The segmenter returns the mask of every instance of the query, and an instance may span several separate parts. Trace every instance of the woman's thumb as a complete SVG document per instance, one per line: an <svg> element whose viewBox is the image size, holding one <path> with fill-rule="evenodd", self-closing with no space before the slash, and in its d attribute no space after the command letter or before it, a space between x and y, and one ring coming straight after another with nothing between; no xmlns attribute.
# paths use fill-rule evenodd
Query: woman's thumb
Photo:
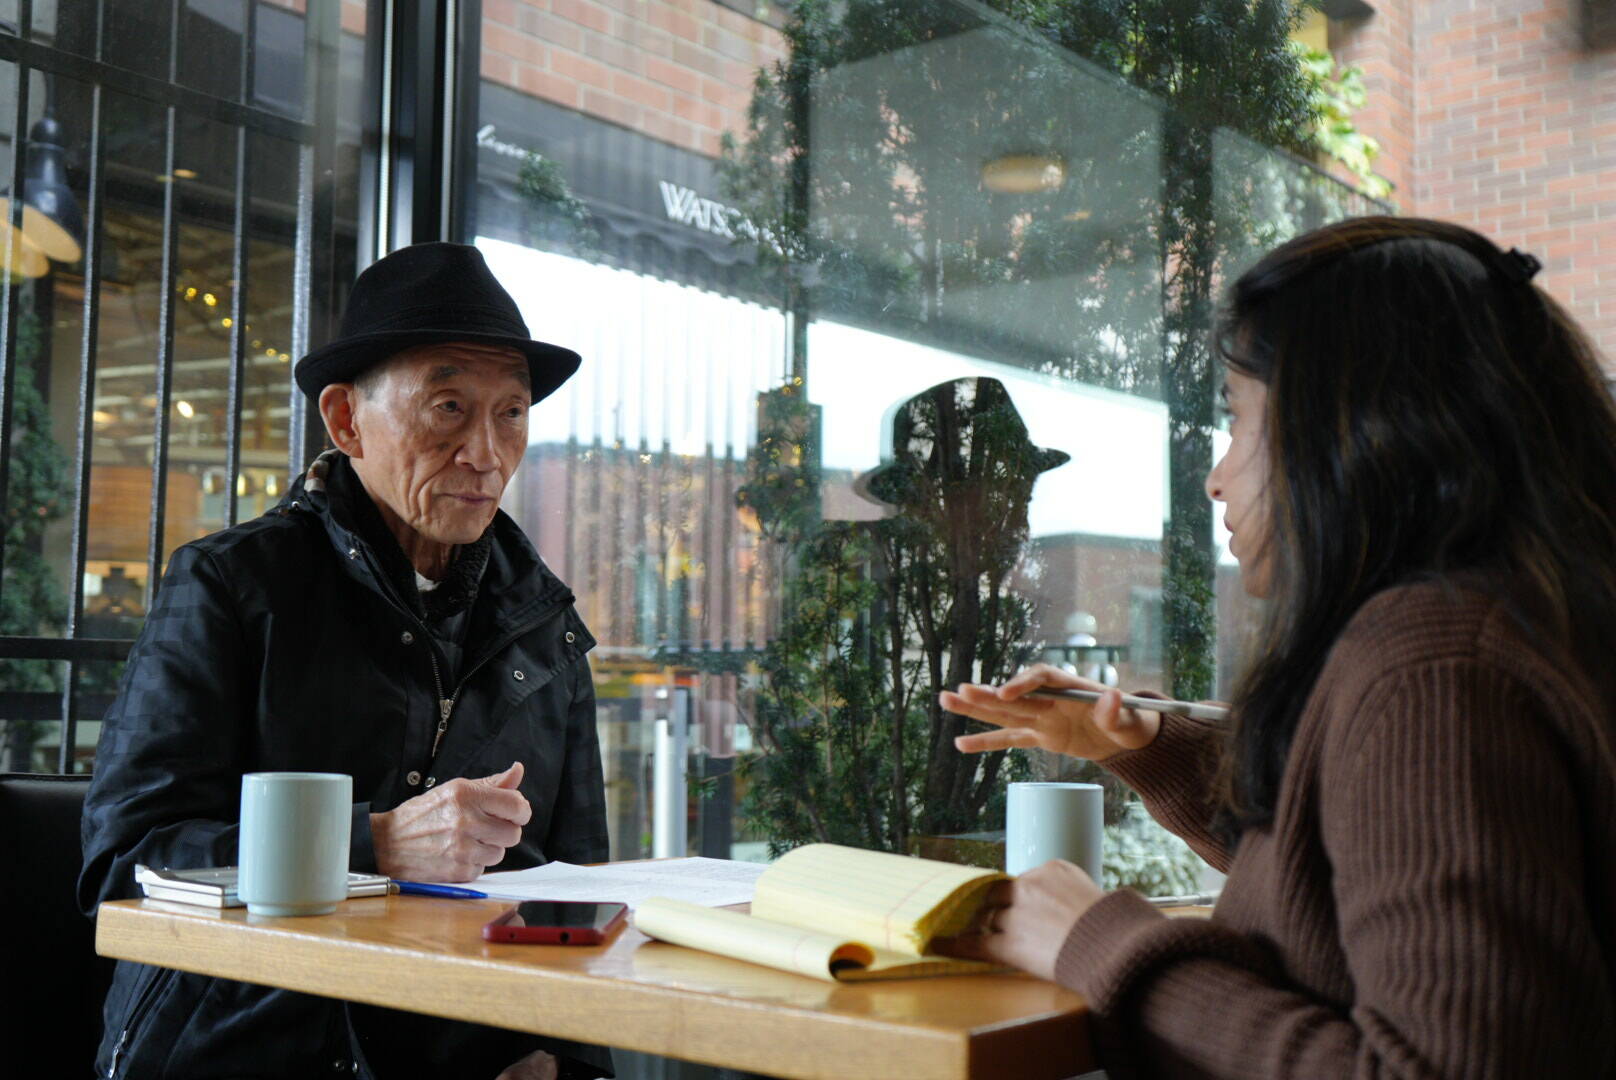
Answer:
<svg viewBox="0 0 1616 1080"><path fill-rule="evenodd" d="M1141 723L1137 713L1123 706L1121 692L1113 689L1105 691L1095 708L1095 724L1111 741L1124 748L1134 748L1138 741Z"/></svg>

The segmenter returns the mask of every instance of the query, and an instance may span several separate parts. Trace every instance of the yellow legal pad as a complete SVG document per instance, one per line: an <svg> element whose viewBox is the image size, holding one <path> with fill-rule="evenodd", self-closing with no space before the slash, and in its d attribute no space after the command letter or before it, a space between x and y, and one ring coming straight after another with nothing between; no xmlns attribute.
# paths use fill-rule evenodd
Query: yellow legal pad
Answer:
<svg viewBox="0 0 1616 1080"><path fill-rule="evenodd" d="M635 910L635 926L653 938L827 980L849 981L1003 970L983 963L926 955L933 938L957 935L969 928L991 885L1008 876L994 871L827 844L798 848L781 858L759 877L750 915L663 898L646 899Z"/></svg>

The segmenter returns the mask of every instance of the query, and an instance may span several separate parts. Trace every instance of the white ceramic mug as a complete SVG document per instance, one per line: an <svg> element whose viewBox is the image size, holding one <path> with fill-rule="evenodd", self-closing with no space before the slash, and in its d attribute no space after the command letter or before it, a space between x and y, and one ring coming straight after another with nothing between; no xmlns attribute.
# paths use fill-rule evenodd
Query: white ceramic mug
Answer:
<svg viewBox="0 0 1616 1080"><path fill-rule="evenodd" d="M1098 883L1101 879L1103 856L1103 789L1098 783L1018 782L1008 786L1006 833L1006 872L1016 875L1054 859L1063 859L1081 867Z"/></svg>
<svg viewBox="0 0 1616 1080"><path fill-rule="evenodd" d="M282 916L329 914L346 897L352 810L352 778L344 773L270 772L243 775L241 801L238 894L252 914Z"/></svg>

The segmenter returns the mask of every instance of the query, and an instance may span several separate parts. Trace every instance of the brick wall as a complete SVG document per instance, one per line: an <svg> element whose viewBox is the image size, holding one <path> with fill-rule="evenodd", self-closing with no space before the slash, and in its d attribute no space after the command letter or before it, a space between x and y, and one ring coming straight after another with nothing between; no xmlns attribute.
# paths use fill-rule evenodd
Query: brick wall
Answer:
<svg viewBox="0 0 1616 1080"><path fill-rule="evenodd" d="M1396 196L1404 213L1455 220L1481 231L1503 245L1531 251L1545 261L1541 284L1568 307L1602 347L1608 364L1616 371L1616 48L1590 49L1583 34L1584 0L1376 0L1377 14L1358 24L1336 26L1332 44L1341 60L1363 66L1372 103L1360 114L1361 126L1384 143L1383 172L1399 184Z"/></svg>
<svg viewBox="0 0 1616 1080"><path fill-rule="evenodd" d="M711 0L483 0L482 76L535 96L635 130L699 153L716 156L723 132L743 130L755 72L784 53L778 30Z"/></svg>

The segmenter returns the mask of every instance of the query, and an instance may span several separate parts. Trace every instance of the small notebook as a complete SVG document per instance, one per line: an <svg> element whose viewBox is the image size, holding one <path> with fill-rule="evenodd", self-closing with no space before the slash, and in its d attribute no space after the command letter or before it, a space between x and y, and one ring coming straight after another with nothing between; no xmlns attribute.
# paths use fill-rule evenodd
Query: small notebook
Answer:
<svg viewBox="0 0 1616 1080"><path fill-rule="evenodd" d="M635 926L652 938L831 981L852 981L1004 970L996 966L928 954L933 938L959 935L970 927L990 887L1008 875L990 870L818 843L796 849L775 862L758 878L750 915L661 898L647 899L635 911Z"/></svg>
<svg viewBox="0 0 1616 1080"><path fill-rule="evenodd" d="M136 879L146 897L217 908L246 906L236 893L238 867L218 867L190 870L153 869L137 863L135 870ZM349 872L348 877L348 897L387 895L390 880L384 875Z"/></svg>

